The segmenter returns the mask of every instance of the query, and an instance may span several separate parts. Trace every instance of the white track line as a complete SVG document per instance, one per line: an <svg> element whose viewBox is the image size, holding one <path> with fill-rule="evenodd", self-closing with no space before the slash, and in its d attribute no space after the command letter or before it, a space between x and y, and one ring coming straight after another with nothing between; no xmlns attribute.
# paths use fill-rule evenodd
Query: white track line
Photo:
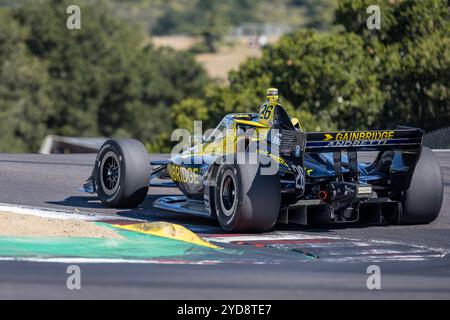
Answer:
<svg viewBox="0 0 450 320"><path fill-rule="evenodd" d="M215 235L216 236L208 236L206 233L201 236L209 241L215 241L225 243L235 242L256 241L261 241L284 240L301 240L324 239L342 239L341 237L331 236L312 235L303 233L282 233L276 232L272 234L251 235L247 235L225 236L223 237Z"/></svg>
<svg viewBox="0 0 450 320"><path fill-rule="evenodd" d="M210 260L203 260L195 261L179 260L181 261L163 259L159 260L153 259L146 260L136 259L131 259L97 258L89 258L63 257L59 258L55 257L51 258L44 258L22 257L0 257L0 261L9 261L32 262L62 263L65 264L99 264L108 263L112 264L117 263L149 264L184 264L203 265L207 265L218 264L222 261Z"/></svg>
<svg viewBox="0 0 450 320"><path fill-rule="evenodd" d="M41 217L50 218L69 220L99 221L102 220L139 220L125 217L119 217L115 215L98 215L94 213L89 213L81 212L76 209L73 211L46 208L26 206L10 204L0 203L0 211L26 215L32 215Z"/></svg>

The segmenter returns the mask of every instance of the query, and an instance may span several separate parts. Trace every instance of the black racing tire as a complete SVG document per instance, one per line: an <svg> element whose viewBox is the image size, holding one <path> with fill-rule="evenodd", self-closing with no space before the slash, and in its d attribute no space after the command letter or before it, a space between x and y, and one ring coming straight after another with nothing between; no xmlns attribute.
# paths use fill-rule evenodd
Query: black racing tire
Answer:
<svg viewBox="0 0 450 320"><path fill-rule="evenodd" d="M416 165L411 181L409 189L402 194L402 205L403 209L399 219L399 224L425 224L430 223L436 219L440 211L443 200L443 180L440 165L436 156L429 148L425 147L422 150L421 155Z"/></svg>
<svg viewBox="0 0 450 320"><path fill-rule="evenodd" d="M94 171L94 179L96 186L96 191L99 198L107 207L122 208L132 208L136 207L143 202L149 189L150 165L148 153L143 144L136 140L128 139L112 139L105 142L101 148L97 156Z"/></svg>
<svg viewBox="0 0 450 320"><path fill-rule="evenodd" d="M277 220L279 214L281 198L281 188L279 174L265 175L260 174L261 165L245 164L222 164L217 171L214 194L214 202L216 214L220 224L223 229L229 232L263 232L270 231L274 226Z"/></svg>

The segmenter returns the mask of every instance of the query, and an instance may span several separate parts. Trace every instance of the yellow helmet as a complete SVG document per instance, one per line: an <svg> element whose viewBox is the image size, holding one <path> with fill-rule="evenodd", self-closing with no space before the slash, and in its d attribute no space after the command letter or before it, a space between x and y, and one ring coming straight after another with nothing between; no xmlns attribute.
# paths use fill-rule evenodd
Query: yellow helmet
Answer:
<svg viewBox="0 0 450 320"><path fill-rule="evenodd" d="M278 93L278 89L276 88L270 88L268 89L267 90L267 100L271 103L278 103L279 98Z"/></svg>

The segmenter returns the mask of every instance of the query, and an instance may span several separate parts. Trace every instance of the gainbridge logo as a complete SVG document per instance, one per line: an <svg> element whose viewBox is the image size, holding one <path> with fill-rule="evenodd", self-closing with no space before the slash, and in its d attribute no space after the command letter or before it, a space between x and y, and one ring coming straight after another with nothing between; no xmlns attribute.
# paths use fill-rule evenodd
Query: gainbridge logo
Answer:
<svg viewBox="0 0 450 320"><path fill-rule="evenodd" d="M394 131L364 131L360 132L350 132L328 133L324 133L323 141L363 141L386 140L394 138Z"/></svg>

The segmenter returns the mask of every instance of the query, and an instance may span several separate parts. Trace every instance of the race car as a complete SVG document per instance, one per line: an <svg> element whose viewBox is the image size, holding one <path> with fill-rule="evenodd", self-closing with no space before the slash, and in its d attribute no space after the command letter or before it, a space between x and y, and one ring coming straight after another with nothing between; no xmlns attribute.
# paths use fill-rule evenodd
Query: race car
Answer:
<svg viewBox="0 0 450 320"><path fill-rule="evenodd" d="M112 139L105 142L98 153L91 176L82 187L84 191L95 193L107 207L137 207L144 201L151 185L176 185L184 195L157 199L153 205L160 208L216 218L223 229L230 232L263 232L271 230L276 223L292 223L300 225L342 223L389 224L423 224L432 222L438 216L443 200L443 179L437 158L431 150L422 146L423 130L401 126L393 130L325 132L303 132L298 119L290 117L279 101L277 88L267 90L267 102L262 105L259 113L240 113L226 115L214 131L198 143L164 161L150 161L147 151L140 141L128 139ZM369 161L361 161L357 158L366 151L373 158Z"/></svg>

